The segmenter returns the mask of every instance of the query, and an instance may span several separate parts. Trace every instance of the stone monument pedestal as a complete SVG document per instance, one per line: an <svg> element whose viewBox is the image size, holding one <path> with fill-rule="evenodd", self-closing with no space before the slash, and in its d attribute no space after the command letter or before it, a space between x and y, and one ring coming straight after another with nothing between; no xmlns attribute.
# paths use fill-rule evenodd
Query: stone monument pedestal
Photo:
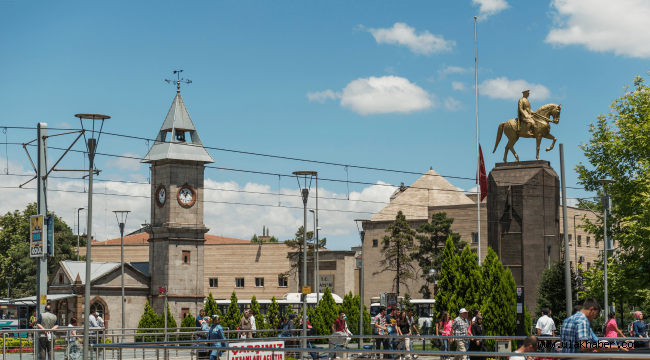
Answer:
<svg viewBox="0 0 650 360"><path fill-rule="evenodd" d="M488 214L488 244L498 255L503 265L511 270L517 285L525 288L525 297L524 302L529 311L534 311L538 284L544 269L559 260L561 243L559 222L560 196L560 180L548 161L523 161L511 163L497 163L488 176L487 210Z"/></svg>

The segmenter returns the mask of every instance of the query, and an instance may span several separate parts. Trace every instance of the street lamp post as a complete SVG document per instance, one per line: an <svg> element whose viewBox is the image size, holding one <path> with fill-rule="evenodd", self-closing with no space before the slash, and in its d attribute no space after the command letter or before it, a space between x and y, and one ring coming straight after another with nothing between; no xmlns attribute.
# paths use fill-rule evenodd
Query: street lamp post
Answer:
<svg viewBox="0 0 650 360"><path fill-rule="evenodd" d="M80 217L79 212L85 209L82 207L80 208L78 208L78 215L77 228L78 232L77 245L77 261L81 260L80 259L80 253L79 255L80 247Z"/></svg>
<svg viewBox="0 0 650 360"><path fill-rule="evenodd" d="M306 286L307 280L307 204L312 178L318 174L314 171L297 171L292 173L296 176L303 201L304 209L303 242L303 262L302 266L303 270L302 277L302 283L303 287ZM301 339L301 347L306 349L307 345L305 337L307 336L307 307L305 290L301 289L303 294L302 308L303 306L302 323L303 327L302 332L303 339ZM304 181L304 186L300 186L300 177L303 177ZM306 352L301 356L307 357ZM307 180L309 176L309 185L307 185Z"/></svg>
<svg viewBox="0 0 650 360"><path fill-rule="evenodd" d="M603 228L604 252L604 300L605 314L604 312L605 319L608 319L609 310L608 293L608 255L609 243L607 227L607 213L610 206L610 200L607 191L607 185L616 182L611 179L600 179L595 182L603 185L604 195L601 199L603 207Z"/></svg>
<svg viewBox="0 0 650 360"><path fill-rule="evenodd" d="M359 219L355 219L355 223L362 222L362 228L359 232L361 243L361 259L359 288L360 302L359 335L363 335L363 322L364 290L364 246L365 230L363 227L364 223L368 220ZM360 340L359 348L363 348L362 347L363 340Z"/></svg>
<svg viewBox="0 0 650 360"><path fill-rule="evenodd" d="M121 242L121 281L122 303L121 308L122 328L122 332L124 332L125 326L125 312L124 308L125 298L124 275L124 244L123 244L125 224L128 217L130 211L123 210L119 211L112 211L115 213L118 224L120 230ZM121 360L122 349L120 349L120 358ZM124 342L124 337L122 337L122 342Z"/></svg>
<svg viewBox="0 0 650 360"><path fill-rule="evenodd" d="M92 222L92 204L93 188L94 158L105 119L110 119L110 116L98 114L77 114L74 116L79 118L82 128L84 127L84 119L91 121L92 126L84 132L84 139L88 133L87 146L89 165L88 179L87 231L86 262L85 288L84 293L84 310L83 353L83 360L89 359L89 341L90 343L89 330L90 300L91 268ZM100 121L100 126L98 131L95 126L96 121Z"/></svg>
<svg viewBox="0 0 650 360"><path fill-rule="evenodd" d="M577 274L578 264L578 256L577 251L578 243L577 238L576 219L577 216L581 216L582 214L580 213L578 213L573 216L574 221L574 247L576 272Z"/></svg>
<svg viewBox="0 0 650 360"><path fill-rule="evenodd" d="M313 230L314 248L314 282L313 282L315 289L314 291L317 293L317 305L318 303L318 295L319 291L318 282L319 278L318 277L318 262L317 251L318 241L316 237L317 232L316 223L316 219L315 210L313 209L308 210L313 214L314 224Z"/></svg>

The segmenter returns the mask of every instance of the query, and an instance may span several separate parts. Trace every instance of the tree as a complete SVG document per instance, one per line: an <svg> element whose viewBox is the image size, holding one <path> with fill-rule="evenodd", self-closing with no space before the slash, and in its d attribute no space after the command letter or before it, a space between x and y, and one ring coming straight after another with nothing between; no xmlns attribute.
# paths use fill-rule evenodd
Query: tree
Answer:
<svg viewBox="0 0 650 360"><path fill-rule="evenodd" d="M384 258L380 262L380 270L372 274L375 275L385 272L390 272L395 274L392 280L393 287L396 291L398 298L400 293L400 285L404 285L408 289L407 281L415 278L416 269L412 264L413 260L410 256L410 252L413 250L414 244L415 230L411 229L406 218L400 210L395 220L385 231L391 234L386 236L381 241L382 246L380 250Z"/></svg>
<svg viewBox="0 0 650 360"><path fill-rule="evenodd" d="M402 310L405 311L412 311L416 312L416 308L415 307L412 303L410 294L406 293L405 293L403 298L398 301Z"/></svg>
<svg viewBox="0 0 650 360"><path fill-rule="evenodd" d="M469 245L466 245L460 256L459 273L463 275L463 276L458 277L459 282L458 297L459 306L463 306L471 312L476 309L480 309L481 303L481 298L482 276L481 269L478 263L478 255L470 249Z"/></svg>
<svg viewBox="0 0 650 360"><path fill-rule="evenodd" d="M302 265L305 240L304 242L304 229L302 225L295 234L295 238L284 241L284 242L290 250L288 252L287 258L289 258L291 263L291 269L285 273L280 275L287 278L297 273L299 282L299 289L303 286ZM313 256L314 250L314 231L307 231L307 247L308 257ZM327 242L326 237L322 239L319 239L318 244L319 248L324 248Z"/></svg>
<svg viewBox="0 0 650 360"><path fill-rule="evenodd" d="M432 214L430 222L421 225L417 230L418 235L416 237L419 241L419 245L414 247L414 252L410 254L412 258L417 261L422 271L421 276L426 282L419 291L426 299L431 298L430 284L434 283L435 276L429 275L429 271L433 269L439 272L443 261L443 251L447 240L450 236L454 243L456 253L460 254L467 243L460 241L460 234L451 231L451 226L454 221L453 217L448 219L445 212L441 212Z"/></svg>
<svg viewBox="0 0 650 360"><path fill-rule="evenodd" d="M334 300L331 294L331 291L327 285L320 302L317 308L317 313L321 320L321 322L318 329L316 330L319 335L327 335L331 334L331 327L334 323L338 315L339 307Z"/></svg>
<svg viewBox="0 0 650 360"><path fill-rule="evenodd" d="M169 304L168 301L166 305L167 307L167 326L168 332L176 332L177 330L177 324L170 310ZM166 327L165 326L165 315L164 310L163 312L158 318L158 323L157 327L162 328ZM176 336L172 335L168 335L168 340L170 341L174 341L176 340Z"/></svg>
<svg viewBox="0 0 650 360"><path fill-rule="evenodd" d="M215 301L211 292L210 291L206 302L204 305L204 310L206 318L207 317L211 317L211 316L216 314L221 316L222 315L218 309L218 307L216 301Z"/></svg>
<svg viewBox="0 0 650 360"><path fill-rule="evenodd" d="M620 261L626 265L623 272L627 278L638 280L627 290L634 292L638 289L646 289L650 287L650 278L646 276L650 267L650 167L647 160L650 155L650 87L645 85L642 77L636 76L632 90L628 86L624 88L624 94L613 101L610 106L611 110L607 116L599 115L597 123L588 125L591 138L588 143L580 145L590 165L590 169L581 163L576 168L580 184L588 191L602 191L602 185L597 183L598 179L609 178L615 180L614 184L607 185L613 207L607 221L609 229L608 236L619 241ZM601 216L595 223L584 218L586 230L596 237L596 241L603 239L603 224Z"/></svg>
<svg viewBox="0 0 650 360"><path fill-rule="evenodd" d="M11 277L10 284L12 298L16 298L36 295L36 276L37 268L36 263L29 255L29 238L30 234L29 223L30 216L37 214L36 203L30 203L22 213L18 210L8 213L0 218L0 228L4 229L0 233L0 278ZM59 262L65 260L77 260L77 236L73 234L72 229L53 212L49 212L54 218L54 256L48 258L48 276L52 276L54 269ZM0 294L6 295L6 287L0 289ZM80 246L85 246L85 239L80 239Z"/></svg>
<svg viewBox="0 0 650 360"><path fill-rule="evenodd" d="M268 329L277 329L279 322L280 313L279 312L279 305L276 300L274 295L271 300L267 314L265 323ZM277 336L277 333L265 332L264 335L266 337L273 337Z"/></svg>
<svg viewBox="0 0 650 360"><path fill-rule="evenodd" d="M359 320L360 316L359 303L355 303L355 297L351 291L345 295L341 308L345 313L347 318L346 320L349 330L354 334L359 334Z"/></svg>
<svg viewBox="0 0 650 360"><path fill-rule="evenodd" d="M159 318L154 309L150 306L148 301L146 301L143 313L139 322L138 327L137 333L148 333L157 332L150 329L158 327L159 322ZM148 336L141 337L136 337L136 342L150 342L155 341L154 337Z"/></svg>
<svg viewBox="0 0 650 360"><path fill-rule="evenodd" d="M269 243L278 243L279 241L279 239L274 236L271 236L269 240ZM320 241L319 242L320 244Z"/></svg>
<svg viewBox="0 0 650 360"><path fill-rule="evenodd" d="M255 233L251 239L251 242L255 243L259 243L260 241L256 234Z"/></svg>
<svg viewBox="0 0 650 360"><path fill-rule="evenodd" d="M530 313L528 310L527 306L524 305L524 310L523 308L524 314L524 322L525 332L527 336L530 335L531 335L532 323L532 318Z"/></svg>
<svg viewBox="0 0 650 360"><path fill-rule="evenodd" d="M483 276L482 291L482 305L481 310L484 322L485 335L502 335L506 336L515 335L516 331L516 287L514 279L509 269L504 269L495 252L490 248L488 248L488 253L483 264L482 270ZM493 351L494 347L494 340L487 340L488 350Z"/></svg>
<svg viewBox="0 0 650 360"><path fill-rule="evenodd" d="M189 311L188 313L182 321L180 327L181 327L180 332L191 332L196 330L196 327L195 318ZM183 336L179 336L179 340L190 340L192 336L188 336L182 335Z"/></svg>
<svg viewBox="0 0 650 360"><path fill-rule="evenodd" d="M537 288L536 306L537 305L536 313L540 314L542 309L548 307L552 312L552 316L556 324L561 324L567 316L566 309L566 293L565 270L565 261L559 261L551 265L550 269L544 270ZM571 267L571 284L572 302L571 307L582 303L578 298L578 286L575 272Z"/></svg>
<svg viewBox="0 0 650 360"><path fill-rule="evenodd" d="M448 311L453 318L459 310L457 293L459 286L459 277L460 259L455 250L455 244L450 236L446 242L443 254L443 257L437 289L435 295L435 307L436 317L440 317L443 311Z"/></svg>
<svg viewBox="0 0 650 360"><path fill-rule="evenodd" d="M257 300L255 295L253 295L251 299L251 305L250 309L252 313L252 314L255 318L256 328L261 330L262 329L266 329L266 326L264 316L261 314L259 310L260 306Z"/></svg>
<svg viewBox="0 0 650 360"><path fill-rule="evenodd" d="M235 330L239 327L242 315L239 309L237 297L235 291L233 291L230 300L230 304L224 317L222 326L228 326L231 330ZM236 338L237 333L230 334L230 338Z"/></svg>

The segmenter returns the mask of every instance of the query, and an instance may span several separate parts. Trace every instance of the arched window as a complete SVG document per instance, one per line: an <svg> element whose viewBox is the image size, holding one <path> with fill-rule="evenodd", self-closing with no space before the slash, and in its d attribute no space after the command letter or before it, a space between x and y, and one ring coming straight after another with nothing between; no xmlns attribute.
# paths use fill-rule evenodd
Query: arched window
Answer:
<svg viewBox="0 0 650 360"><path fill-rule="evenodd" d="M95 310L97 311L97 315L102 316L100 317L105 318L104 307L100 302L95 302L91 305L90 309L90 313L91 313Z"/></svg>

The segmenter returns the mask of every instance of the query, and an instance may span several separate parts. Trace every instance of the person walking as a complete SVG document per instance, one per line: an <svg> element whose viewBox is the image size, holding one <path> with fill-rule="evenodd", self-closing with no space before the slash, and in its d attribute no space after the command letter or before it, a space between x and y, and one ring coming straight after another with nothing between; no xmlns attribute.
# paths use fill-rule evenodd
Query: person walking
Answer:
<svg viewBox="0 0 650 360"><path fill-rule="evenodd" d="M252 325L250 319L250 314L247 310L247 312L245 312L240 321L239 330L252 330ZM240 338L243 339L249 339L252 337L252 333L249 331L245 331L240 333Z"/></svg>
<svg viewBox="0 0 650 360"><path fill-rule="evenodd" d="M610 338L614 338L620 336L621 337L625 337L621 330L617 327L616 316L615 312L609 312L609 319L606 324L605 337ZM608 340L610 344L619 345L622 343L616 340Z"/></svg>
<svg viewBox="0 0 650 360"><path fill-rule="evenodd" d="M634 337L646 338L647 340L648 336L646 326L643 320L643 313L640 311L636 311L635 316L636 320L634 321L633 326ZM637 348L648 347L648 341L637 341L634 343L634 347Z"/></svg>
<svg viewBox="0 0 650 360"><path fill-rule="evenodd" d="M533 335L528 335L524 341L521 347L516 350L515 353L532 353L537 351L538 345L538 341L537 337ZM523 356L518 355L514 355L509 357L510 360L527 360L527 358Z"/></svg>
<svg viewBox="0 0 650 360"><path fill-rule="evenodd" d="M542 316L538 320L535 327L536 327L537 337L551 337L555 335L556 328L555 324L553 320L550 316L550 308L546 307L542 309ZM551 352L552 346L552 341L548 340L545 340L542 347L544 352Z"/></svg>
<svg viewBox="0 0 650 360"><path fill-rule="evenodd" d="M66 348L67 358L70 358L70 353L74 353L79 351L78 346L77 335L75 330L69 330L71 331L67 331L66 342ZM77 327L77 320L75 317L71 317L68 327Z"/></svg>
<svg viewBox="0 0 650 360"><path fill-rule="evenodd" d="M345 315L343 311L339 311L339 316L332 325L332 335L337 336L330 340L329 348L334 349L338 347L344 348L347 347L347 337L348 335L346 331L347 325L345 318ZM344 353L344 358L348 359L348 353ZM336 356L337 360L341 356ZM334 355L335 353L331 353Z"/></svg>
<svg viewBox="0 0 650 360"><path fill-rule="evenodd" d="M483 318L479 313L474 319L474 321L471 327L471 332L472 336L484 336L484 330L482 322ZM485 339L472 338L469 347L469 351L476 352L483 351L483 352L487 351L486 345L485 343ZM470 360L483 360L486 358L475 356L470 356Z"/></svg>
<svg viewBox="0 0 650 360"><path fill-rule="evenodd" d="M222 347L226 347L226 342L214 341L217 340L225 340L222 326L220 325L221 319L218 314L217 316L216 314L212 316L212 324L208 331L208 340L212 341L208 346L218 348ZM216 360L222 355L223 351L215 350L210 351L210 360Z"/></svg>
<svg viewBox="0 0 650 360"><path fill-rule="evenodd" d="M459 336L467 336L469 327L468 312L465 308L461 308L459 312L459 317L455 318L452 324L452 335ZM458 352L467 352L465 345L467 341L463 338L455 338L456 343ZM455 355L453 360L460 360L465 356Z"/></svg>
<svg viewBox="0 0 650 360"><path fill-rule="evenodd" d="M257 330L256 325L256 320L252 310L249 310L249 319L251 323L251 329L253 330L251 333L251 337L254 337L256 333L255 330Z"/></svg>
<svg viewBox="0 0 650 360"><path fill-rule="evenodd" d="M590 322L598 316L601 310L600 305L597 300L593 298L589 298L583 304L582 309L570 317L565 319L561 327L560 335L563 353L571 353L590 352L608 350L613 348L627 351L628 349L618 345L606 347L601 347L592 343L592 335L590 331Z"/></svg>
<svg viewBox="0 0 650 360"><path fill-rule="evenodd" d="M436 336L450 336L452 331L452 320L450 319L450 315L447 311L443 311L439 321L436 325ZM445 352L450 350L449 343L451 338L442 338L441 341L442 346L441 347L441 351L445 351ZM445 360L449 358L448 356L443 356L441 360Z"/></svg>
<svg viewBox="0 0 650 360"><path fill-rule="evenodd" d="M386 307L380 306L380 311L375 317L375 327L377 330L377 335L382 336L386 336L388 331L386 321ZM384 350L387 350L388 346L388 342L386 338L376 337L375 340L376 349L379 350L383 347ZM384 353L383 358L385 359L389 356ZM377 354L377 358L379 358L381 354Z"/></svg>
<svg viewBox="0 0 650 360"><path fill-rule="evenodd" d="M416 325L413 315L414 313L413 309L409 309L407 312L407 321L409 322L409 326L412 334L415 332L419 337L420 333L420 332ZM410 345L408 350L412 353L413 351L413 339L409 342L409 346ZM427 319L429 322L429 327L430 325L430 321L429 319L425 317L423 327L423 329L426 329L426 325ZM413 354L412 355L413 359L417 359L419 355Z"/></svg>
<svg viewBox="0 0 650 360"><path fill-rule="evenodd" d="M401 312L401 313L397 322L397 327L396 327L398 335L404 336L400 342L401 346L397 348L401 350L410 351L410 338L406 337L411 335L411 326L408 320L405 312ZM410 356L407 354L405 357L406 360L410 359ZM401 355L398 359L402 359Z"/></svg>
<svg viewBox="0 0 650 360"><path fill-rule="evenodd" d="M47 359L52 360L54 359L52 349L53 331L45 331L43 332L39 332L39 356L40 360L46 360L46 353L47 355ZM50 330L54 330L59 327L59 323L57 318L51 311L51 306L46 304L45 308L45 312L39 315L36 322L37 329Z"/></svg>
<svg viewBox="0 0 650 360"><path fill-rule="evenodd" d="M205 314L204 308L199 310L199 315L196 316L195 322L197 330L201 329L202 325L201 323Z"/></svg>

